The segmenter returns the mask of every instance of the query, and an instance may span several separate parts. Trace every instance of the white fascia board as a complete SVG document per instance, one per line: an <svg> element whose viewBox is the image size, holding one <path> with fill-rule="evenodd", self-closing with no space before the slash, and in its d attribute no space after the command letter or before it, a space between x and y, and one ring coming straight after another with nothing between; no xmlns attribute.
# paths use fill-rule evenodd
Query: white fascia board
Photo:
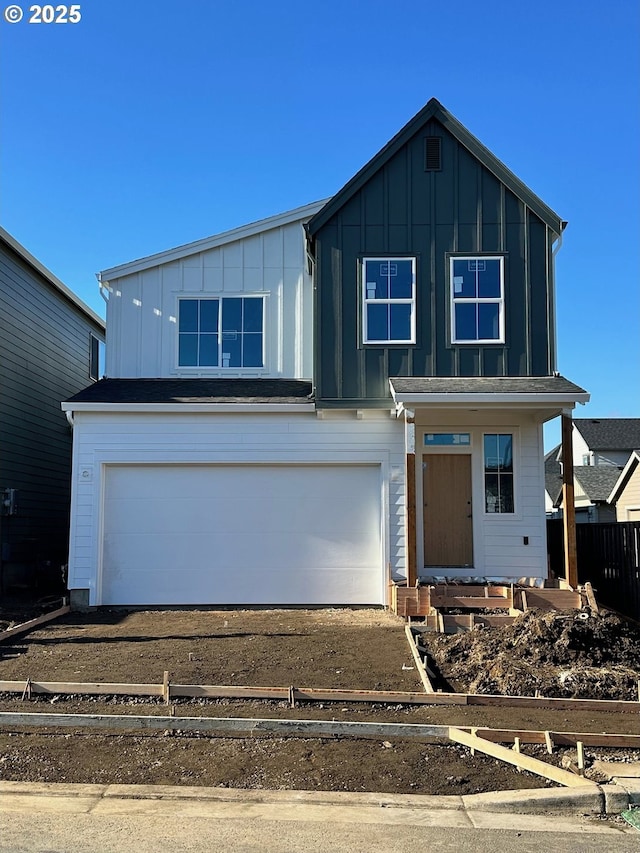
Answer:
<svg viewBox="0 0 640 853"><path fill-rule="evenodd" d="M487 408L508 405L515 407L535 405L543 407L551 406L563 408L569 406L573 407L577 403L587 403L591 396L586 393L572 395L568 394L540 393L403 393L392 392L394 401L403 404L431 406L455 406L466 405L480 406Z"/></svg>
<svg viewBox="0 0 640 853"><path fill-rule="evenodd" d="M629 477L638 463L640 463L640 455L637 451L631 452L631 454L612 490L611 494L607 497L607 503L611 504L616 502Z"/></svg>
<svg viewBox="0 0 640 853"><path fill-rule="evenodd" d="M104 331L105 327L105 320L98 315L59 279L49 270L10 234L3 228L0 227L0 238L17 254L29 265L35 269L41 275L48 280L51 285L59 291L98 326Z"/></svg>
<svg viewBox="0 0 640 853"><path fill-rule="evenodd" d="M268 413L304 413L315 412L315 403L294 404L230 403L82 403L62 402L61 406L63 411L68 412L138 413L219 413L245 413L249 414Z"/></svg>
<svg viewBox="0 0 640 853"><path fill-rule="evenodd" d="M102 284L157 266L168 263L242 239L298 221L304 222L320 210L329 200L325 199L249 224L136 260L104 270L97 274L99 279Z"/></svg>

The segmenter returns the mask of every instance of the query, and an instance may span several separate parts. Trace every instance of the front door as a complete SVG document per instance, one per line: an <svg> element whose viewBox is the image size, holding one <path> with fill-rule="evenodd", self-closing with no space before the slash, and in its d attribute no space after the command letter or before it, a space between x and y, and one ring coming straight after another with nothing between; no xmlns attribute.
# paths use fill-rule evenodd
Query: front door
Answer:
<svg viewBox="0 0 640 853"><path fill-rule="evenodd" d="M471 456L467 454L433 454L423 456L423 499L424 559L425 567L464 567L473 565L473 538L471 472Z"/></svg>

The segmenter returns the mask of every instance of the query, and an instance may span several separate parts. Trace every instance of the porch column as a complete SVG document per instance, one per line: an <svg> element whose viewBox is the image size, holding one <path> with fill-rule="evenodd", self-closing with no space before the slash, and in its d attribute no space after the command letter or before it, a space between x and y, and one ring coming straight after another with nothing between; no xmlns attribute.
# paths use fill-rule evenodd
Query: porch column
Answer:
<svg viewBox="0 0 640 853"><path fill-rule="evenodd" d="M415 440L415 414L413 410L405 409L405 455L406 511L406 549L407 571L407 587L415 587L417 580L416 523L416 517Z"/></svg>
<svg viewBox="0 0 640 853"><path fill-rule="evenodd" d="M574 486L573 451L572 442L572 416L570 411L561 415L562 429L562 449L563 471L562 501L563 509L564 549L564 558L565 578L568 584L575 589L578 585L576 534L575 517Z"/></svg>

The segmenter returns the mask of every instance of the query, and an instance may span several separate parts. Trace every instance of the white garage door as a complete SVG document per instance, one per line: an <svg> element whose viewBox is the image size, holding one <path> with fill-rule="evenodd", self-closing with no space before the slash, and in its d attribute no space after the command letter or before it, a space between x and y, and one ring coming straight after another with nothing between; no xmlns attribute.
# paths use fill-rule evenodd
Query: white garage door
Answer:
<svg viewBox="0 0 640 853"><path fill-rule="evenodd" d="M101 604L383 604L385 591L381 539L381 483L379 466L195 465L109 466L106 470Z"/></svg>

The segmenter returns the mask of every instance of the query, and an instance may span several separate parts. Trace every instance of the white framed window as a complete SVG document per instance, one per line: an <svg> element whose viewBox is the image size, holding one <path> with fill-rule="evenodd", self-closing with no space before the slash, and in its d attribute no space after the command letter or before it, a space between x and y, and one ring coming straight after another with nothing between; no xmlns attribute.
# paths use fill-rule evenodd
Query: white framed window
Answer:
<svg viewBox="0 0 640 853"><path fill-rule="evenodd" d="M483 437L483 458L484 478L485 512L489 514L514 514L515 510L514 501L514 437L512 433L486 433Z"/></svg>
<svg viewBox="0 0 640 853"><path fill-rule="evenodd" d="M416 258L386 258L363 258L361 268L363 319L362 323L364 344L414 344L416 340L415 300L416 288Z"/></svg>
<svg viewBox="0 0 640 853"><path fill-rule="evenodd" d="M264 368L264 297L253 297L181 298L178 305L178 367Z"/></svg>
<svg viewBox="0 0 640 853"><path fill-rule="evenodd" d="M504 301L504 256L455 256L450 258L451 339L451 343L505 343Z"/></svg>

